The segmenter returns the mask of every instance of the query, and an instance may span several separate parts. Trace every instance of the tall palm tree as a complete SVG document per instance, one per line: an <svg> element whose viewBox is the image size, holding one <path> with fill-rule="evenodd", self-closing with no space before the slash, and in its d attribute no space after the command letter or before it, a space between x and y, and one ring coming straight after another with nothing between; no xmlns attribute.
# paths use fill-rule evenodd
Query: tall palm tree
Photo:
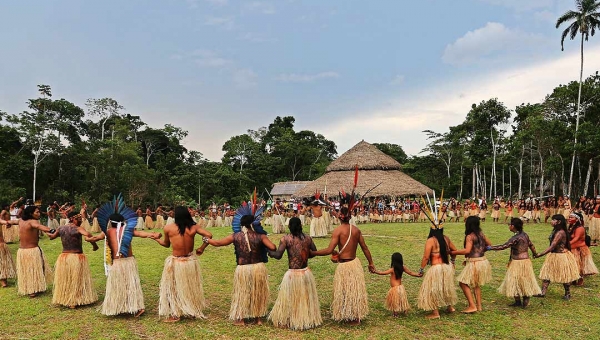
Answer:
<svg viewBox="0 0 600 340"><path fill-rule="evenodd" d="M563 23L570 22L572 23L563 31L561 39L561 47L564 52L564 41L568 34L573 41L577 35L581 33L581 62L580 75L579 90L576 117L576 126L574 142L574 147L568 187L568 193L571 197L571 192L577 142L577 135L579 124L582 84L584 56L583 52L584 40L588 41L589 36L595 34L596 29L600 29L600 1L592 0L575 0L577 11L569 10L557 19L556 26L557 30Z"/></svg>

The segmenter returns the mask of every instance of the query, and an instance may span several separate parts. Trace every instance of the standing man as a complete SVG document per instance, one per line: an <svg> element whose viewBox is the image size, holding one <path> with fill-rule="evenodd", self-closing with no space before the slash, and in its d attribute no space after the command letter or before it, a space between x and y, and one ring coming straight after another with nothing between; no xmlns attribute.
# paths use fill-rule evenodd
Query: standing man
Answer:
<svg viewBox="0 0 600 340"><path fill-rule="evenodd" d="M312 198L310 205L306 209L312 211L312 217L310 227L310 237L325 237L328 233L328 227L325 219L323 216L322 207L327 204L320 200L320 194L317 192Z"/></svg>
<svg viewBox="0 0 600 340"><path fill-rule="evenodd" d="M188 209L183 206L177 206L174 213L175 223L164 226L164 239L154 239L162 246L168 248L172 245L173 249L172 254L165 261L160 287L159 308L159 317L166 317L165 322L177 322L182 317L205 318L202 311L205 306L202 275L198 260L193 250L196 233L207 238L212 238L212 234L195 223Z"/></svg>
<svg viewBox="0 0 600 340"><path fill-rule="evenodd" d="M345 321L352 325L358 325L362 319L364 319L368 313L368 302L363 269L360 261L356 256L356 252L359 245L368 262L369 271L374 273L375 269L370 252L363 237L360 229L349 224L351 216L353 200L347 193L345 196L340 198L346 205L340 208L339 217L341 225L334 229L329 246L318 251L311 251L311 256L320 256L332 254L338 255L338 264L335 272L334 281L333 301L331 305L332 313L332 318L336 321ZM339 250L339 254L333 249L337 246Z"/></svg>
<svg viewBox="0 0 600 340"><path fill-rule="evenodd" d="M47 283L51 283L53 274L46 258L42 250L39 246L39 231L54 233L55 231L41 224L39 221L41 213L39 207L35 206L29 206L24 209L22 218L18 223L19 228L20 246L17 252L17 275L18 279L17 284L19 295L28 295L32 298L47 290Z"/></svg>

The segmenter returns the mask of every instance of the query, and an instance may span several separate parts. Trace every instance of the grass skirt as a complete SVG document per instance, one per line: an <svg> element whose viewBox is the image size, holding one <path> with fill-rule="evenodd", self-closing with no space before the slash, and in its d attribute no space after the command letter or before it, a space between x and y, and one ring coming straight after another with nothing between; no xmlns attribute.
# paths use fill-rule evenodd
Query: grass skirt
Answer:
<svg viewBox="0 0 600 340"><path fill-rule="evenodd" d="M480 257L478 258L466 258L466 265L458 277L458 281L464 284L466 284L472 287L484 286L487 282L491 281L491 266L488 260L484 257Z"/></svg>
<svg viewBox="0 0 600 340"><path fill-rule="evenodd" d="M533 218L532 213L532 211L528 211L530 210L526 211L523 215L523 219L524 218L528 220L531 220Z"/></svg>
<svg viewBox="0 0 600 340"><path fill-rule="evenodd" d="M59 227L59 225L58 220L54 219L50 219L48 222L48 227L51 229L58 229Z"/></svg>
<svg viewBox="0 0 600 340"><path fill-rule="evenodd" d="M387 294L385 304L385 308L390 311L398 313L403 312L410 310L410 306L408 302L407 295L404 287L402 284L397 286L390 288Z"/></svg>
<svg viewBox="0 0 600 340"><path fill-rule="evenodd" d="M91 277L91 273L87 258L85 254L69 253L61 253L58 257L55 266L55 274L52 303L67 306L76 306L92 304L99 299L93 285Z"/></svg>
<svg viewBox="0 0 600 340"><path fill-rule="evenodd" d="M491 218L494 218L495 219L500 217L500 211L498 210L493 210L492 209Z"/></svg>
<svg viewBox="0 0 600 340"><path fill-rule="evenodd" d="M165 225L165 221L163 216L161 215L159 215L156 217L156 221L154 227L156 229L163 229Z"/></svg>
<svg viewBox="0 0 600 340"><path fill-rule="evenodd" d="M272 216L273 220L273 233L283 233L285 232L284 227L284 223L283 216L281 215L274 215Z"/></svg>
<svg viewBox="0 0 600 340"><path fill-rule="evenodd" d="M167 219L166 224L167 225L175 223L174 218L169 216ZM198 224L198 221L195 222Z"/></svg>
<svg viewBox="0 0 600 340"><path fill-rule="evenodd" d="M151 217L150 216L146 216L144 226L147 229L153 229L154 227L154 223Z"/></svg>
<svg viewBox="0 0 600 340"><path fill-rule="evenodd" d="M159 309L159 316L164 317L181 317L206 318L202 312L206 305L204 296L202 275L199 263L195 254L187 257L178 257L170 256L166 258L162 275L160 286Z"/></svg>
<svg viewBox="0 0 600 340"><path fill-rule="evenodd" d="M578 264L579 270L581 276L586 276L598 274L598 270L594 262L590 251L587 246L582 246L584 247L576 248L572 249L571 251L575 258Z"/></svg>
<svg viewBox="0 0 600 340"><path fill-rule="evenodd" d="M454 280L454 268L449 264L440 264L431 266L429 270L425 273L418 297L418 308L425 310L435 310L440 307L449 306L456 304L457 298Z"/></svg>
<svg viewBox="0 0 600 340"><path fill-rule="evenodd" d="M145 309L143 295L139 277L137 263L134 257L113 259L113 263L109 270L106 285L106 292L101 312L103 315L134 314L143 309Z"/></svg>
<svg viewBox="0 0 600 340"><path fill-rule="evenodd" d="M322 215L321 217L313 217L311 221L310 228L310 236L313 237L322 237L327 236L328 232L328 227L325 219Z"/></svg>
<svg viewBox="0 0 600 340"><path fill-rule="evenodd" d="M25 249L19 248L17 252L17 280L18 293L21 295L25 295L43 292L47 290L47 284L51 283L53 275L52 270L47 260L42 251L39 247Z"/></svg>
<svg viewBox="0 0 600 340"><path fill-rule="evenodd" d="M269 288L267 274L267 270L265 264L261 262L256 264L240 265L237 266L234 274L233 291L229 318L234 321L242 319L264 317L267 313L269 294Z"/></svg>
<svg viewBox="0 0 600 340"><path fill-rule="evenodd" d="M16 274L14 262L12 256L8 247L5 243L0 243L0 279L4 279L15 278Z"/></svg>
<svg viewBox="0 0 600 340"><path fill-rule="evenodd" d="M480 219L485 219L486 217L486 215L487 211L485 210L481 210L478 215Z"/></svg>
<svg viewBox="0 0 600 340"><path fill-rule="evenodd" d="M8 243L14 243L19 242L19 226L17 225L2 225L2 234L5 242Z"/></svg>
<svg viewBox="0 0 600 340"><path fill-rule="evenodd" d="M84 228L86 231L91 232L91 226L87 218L83 218L80 226Z"/></svg>
<svg viewBox="0 0 600 340"><path fill-rule="evenodd" d="M539 278L543 280L549 280L556 283L569 283L580 278L579 269L576 259L570 251L567 251L563 253L551 253L547 254L545 261L541 268Z"/></svg>
<svg viewBox="0 0 600 340"><path fill-rule="evenodd" d="M508 266L506 274L503 281L499 287L498 292L507 296L508 297L513 297L517 296L524 297L528 297L542 293L536 279L531 260L529 259L524 259L522 260L511 260Z"/></svg>
<svg viewBox="0 0 600 340"><path fill-rule="evenodd" d="M331 305L332 313L332 319L336 321L351 321L364 319L368 313L369 309L363 268L359 259L355 258L354 260L338 264L335 272L334 281L333 300Z"/></svg>
<svg viewBox="0 0 600 340"><path fill-rule="evenodd" d="M93 233L97 233L101 232L101 230L97 217L94 217L93 219L91 231Z"/></svg>
<svg viewBox="0 0 600 340"><path fill-rule="evenodd" d="M143 230L146 229L145 226L145 222L143 217L138 217L137 219L137 223L135 229L139 230Z"/></svg>
<svg viewBox="0 0 600 340"><path fill-rule="evenodd" d="M303 330L313 328L322 324L322 320L315 280L311 270L308 267L303 269L289 269L285 274L280 285L277 299L269 316L269 318L276 327L282 327L289 328L293 330Z"/></svg>
<svg viewBox="0 0 600 340"><path fill-rule="evenodd" d="M591 222L589 226L589 235L592 240L600 240L600 218L592 217Z"/></svg>

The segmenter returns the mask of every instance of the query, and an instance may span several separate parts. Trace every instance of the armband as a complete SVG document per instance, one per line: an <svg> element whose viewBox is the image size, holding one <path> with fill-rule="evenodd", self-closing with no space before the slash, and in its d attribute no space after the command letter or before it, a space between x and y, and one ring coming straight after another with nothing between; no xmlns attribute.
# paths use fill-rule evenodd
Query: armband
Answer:
<svg viewBox="0 0 600 340"><path fill-rule="evenodd" d="M208 237L204 237L202 238L203 242L204 243L208 244L209 242L209 238Z"/></svg>
<svg viewBox="0 0 600 340"><path fill-rule="evenodd" d="M492 246L486 246L486 250L488 251L491 250Z"/></svg>
<svg viewBox="0 0 600 340"><path fill-rule="evenodd" d="M56 229L51 229L47 232L53 234L56 232Z"/></svg>
<svg viewBox="0 0 600 340"><path fill-rule="evenodd" d="M420 268L419 270L419 274L423 274L424 272L424 268Z"/></svg>

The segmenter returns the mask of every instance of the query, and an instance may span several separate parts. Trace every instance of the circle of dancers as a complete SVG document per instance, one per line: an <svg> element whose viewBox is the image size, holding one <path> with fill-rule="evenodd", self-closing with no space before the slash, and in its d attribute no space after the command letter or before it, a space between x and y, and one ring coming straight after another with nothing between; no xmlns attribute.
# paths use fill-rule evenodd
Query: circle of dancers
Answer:
<svg viewBox="0 0 600 340"><path fill-rule="evenodd" d="M403 274L422 278L416 307L428 312L427 319L440 319L440 309L453 314L457 302L456 279L468 304L462 313L471 314L483 311L481 287L491 282L491 265L485 256L486 252L510 249L510 257L505 276L498 291L515 301L511 306L526 308L533 297L545 298L551 283L563 284L564 300L572 299L570 287L584 285L584 277L598 273L589 249L600 237L600 195L591 201L583 198L571 209L570 203L550 198L543 205L533 199L519 201L516 205L495 200L491 208L493 222L499 222L501 209L505 209L508 228L514 235L503 244L493 245L480 228L488 207L469 200L462 204L453 199L437 207L435 201L417 204L419 212L410 215L427 218L431 225L419 271L413 271L406 266L401 252L392 253L390 267L382 271L376 269L369 249L358 225L362 220L357 217L372 214L353 193L339 193L338 205L327 204L318 193L309 200L297 204L291 216L281 200L265 204L257 203L256 194L239 208L211 206L207 217L183 205L167 211L160 205L153 211L150 207L133 209L127 206L120 195L89 213L84 201L78 211L72 203L52 203L46 211L48 226L40 223L41 209L30 201L23 204L22 198L4 207L0 215L0 284L6 288L8 279L17 278L17 294L33 297L46 291L53 279L53 304L73 308L96 303L99 297L93 287L89 263L83 251L83 241L89 242L94 250L100 249L96 242L104 240L103 257L106 278L106 291L100 312L107 316L128 314L138 317L145 312L144 298L131 242L133 237L148 238L167 248L172 248L172 255L166 258L160 284L158 315L167 322L176 322L183 318L204 319L205 300L199 258L209 246L220 247L234 245L236 264L229 318L235 325L262 324L265 318L277 327L304 330L320 326L323 321L314 277L308 263L311 257L328 255L336 265L331 306L331 318L340 323L359 324L369 313L363 265L356 253L359 247L367 261L369 273L390 276L390 287L383 306L396 317L411 310L402 281ZM539 211L544 211L546 221L550 218L551 232L548 246L538 253L524 229L524 221L540 221ZM275 303L269 312L268 258L280 260L285 252L288 257L288 269L281 282ZM463 249L458 249L443 232L445 218L458 220L462 215L465 225ZM60 238L63 248L52 270L39 244L40 234L45 234L51 239ZM261 223L263 216L273 227L274 232L283 232L286 225L289 230L277 246L270 240ZM219 240L213 238L207 226L232 226L233 233ZM538 284L529 252L535 258L545 257L539 275L543 286ZM326 236L331 235L327 248L317 249L312 238ZM19 242L15 266L8 246L8 242ZM463 269L455 280L456 256L464 256ZM193 250L196 234L202 238L202 246ZM161 228L163 233L143 231L151 227ZM331 229L330 219L336 219L339 225ZM303 230L303 224L311 226L308 236ZM512 216L513 210L518 210L521 217ZM407 203L408 212L413 210L412 202ZM374 202L377 211L383 202ZM589 222L589 235L584 226Z"/></svg>

